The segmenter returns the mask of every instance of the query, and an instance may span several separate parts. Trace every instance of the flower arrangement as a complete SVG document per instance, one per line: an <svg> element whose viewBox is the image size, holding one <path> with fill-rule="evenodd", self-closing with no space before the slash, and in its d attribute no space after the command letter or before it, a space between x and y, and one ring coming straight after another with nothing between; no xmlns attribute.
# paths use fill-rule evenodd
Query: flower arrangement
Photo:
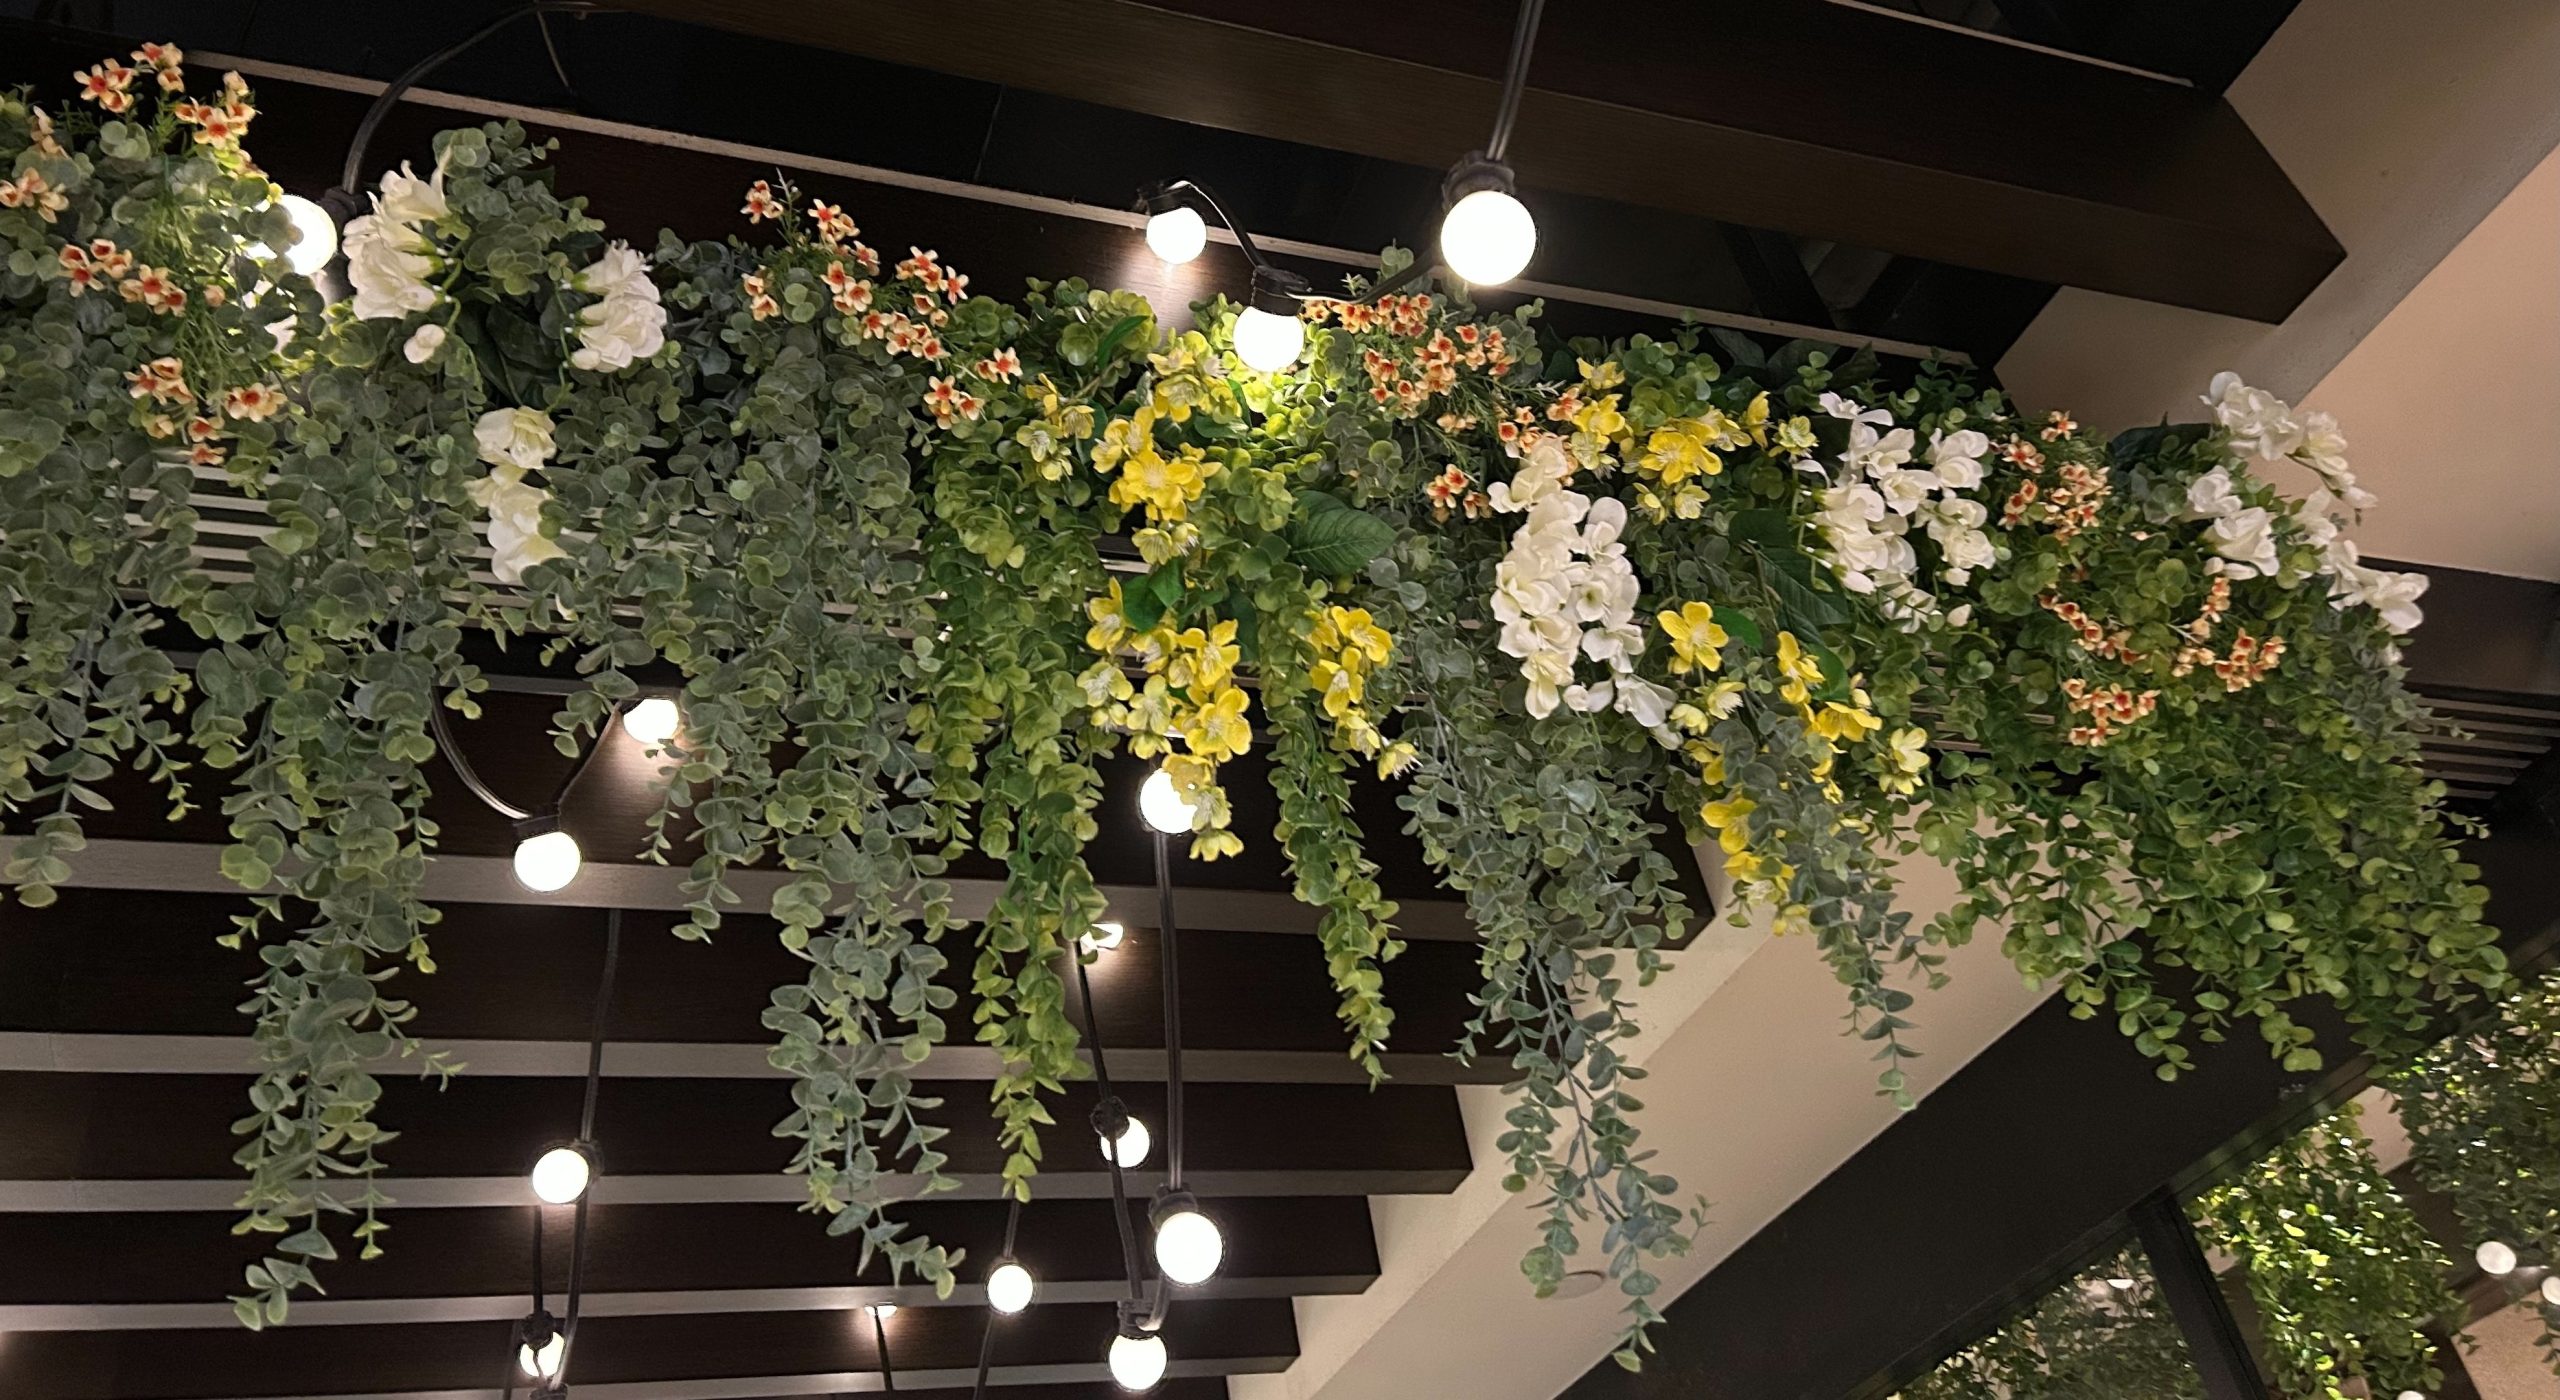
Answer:
<svg viewBox="0 0 2560 1400"><path fill-rule="evenodd" d="M227 872L256 898L236 937L260 949L247 1228L283 1236L239 1303L251 1325L280 1319L350 1209L374 1248L376 1059L411 1046L390 974L430 972L428 707L477 710L461 638L479 629L573 658L589 680L558 721L570 751L660 662L685 681L653 849L691 818L688 936L717 930L739 865L768 859L789 873L770 909L806 970L767 1009L813 1211L947 1290L954 1255L901 1229L884 1177L945 1187L934 1112L909 1075L951 1032L937 975L965 937L1012 1192L1033 1190L1047 1095L1082 1071L1059 968L1104 906L1084 861L1106 753L1159 756L1195 812L1194 855L1241 850L1220 768L1267 740L1293 889L1314 907L1352 1058L1380 1073L1396 935L1349 803L1354 765L1395 776L1412 833L1476 922L1486 985L1462 1051L1505 1056L1516 1094L1500 1149L1546 1219L1523 1270L1541 1290L1595 1249L1629 1298L1623 1363L1639 1362L1657 1275L1700 1218L1639 1148L1629 993L1663 968L1662 938L1690 917L1655 837L1666 820L1718 846L1741 900L1828 959L1898 1101L1917 982L1988 919L2016 963L2178 1073L2188 1044L2250 1021L2290 1066L2320 1059L2289 1004L2325 996L2386 1056L2414 1050L2433 1008L2500 985L2503 966L2415 746L2425 722L2394 665L2422 581L2363 566L2341 532L2363 506L2334 427L2231 380L2207 395L2216 421L2093 439L1932 365L1889 387L1873 359L1714 333L1547 347L1533 321L1426 294L1310 301L1307 362L1268 376L1233 359L1227 302L1168 335L1142 298L1061 281L1001 301L928 249L886 259L840 208L773 180L749 188L741 214L779 241L624 246L537 176L538 153L512 125L447 132L427 176L397 170L345 236L352 300L330 308L272 255L289 230L237 140L255 107L236 81L198 104L171 49L83 75L85 111L1 104L0 559L20 624L0 657L0 803L28 827L7 876L33 902L69 877L97 780L118 764L146 769L183 805L195 765L229 774ZM277 525L234 581L191 569L197 472L261 497ZM1954 868L1964 899L1925 925L1895 909L1887 856L1916 848ZM941 873L971 846L1006 872L993 909L964 928ZM2323 474L2312 501L2286 501L2249 464L2284 454ZM2173 1002L2152 966L2182 966L2196 991Z"/></svg>

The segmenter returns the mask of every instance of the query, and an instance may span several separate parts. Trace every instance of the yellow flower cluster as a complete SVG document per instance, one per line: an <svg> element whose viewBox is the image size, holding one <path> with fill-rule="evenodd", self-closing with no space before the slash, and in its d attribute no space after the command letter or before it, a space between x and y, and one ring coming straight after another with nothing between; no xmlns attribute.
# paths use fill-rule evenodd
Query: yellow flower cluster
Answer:
<svg viewBox="0 0 2560 1400"><path fill-rule="evenodd" d="M1632 460L1635 468L1645 479L1638 484L1638 505L1657 519L1668 514L1691 520L1701 515L1708 496L1699 478L1720 475L1725 465L1721 454L1748 445L1767 445L1768 396L1764 393L1756 397L1739 420L1711 406L1700 414L1667 420L1648 434L1643 453Z"/></svg>
<svg viewBox="0 0 2560 1400"><path fill-rule="evenodd" d="M1026 397L1038 408L1038 417L1017 429L1014 440L1026 449L1035 471L1044 480L1062 480L1072 468L1072 443L1092 439L1095 429L1095 409L1083 403L1066 404L1060 390L1046 375L1026 389Z"/></svg>
<svg viewBox="0 0 2560 1400"><path fill-rule="evenodd" d="M1204 861L1242 851L1242 842L1229 828L1232 807L1215 777L1218 766L1244 753L1252 739L1247 693L1234 682L1241 653L1234 619L1179 630L1164 622L1142 632L1128 625L1119 581L1112 580L1105 595L1089 600L1087 644L1101 658L1079 678L1084 697L1099 721L1127 729L1131 753L1142 758L1163 757L1163 767L1194 812L1193 857ZM1142 679L1134 686L1120 664L1124 652L1138 661Z"/></svg>
<svg viewBox="0 0 2560 1400"><path fill-rule="evenodd" d="M1365 706L1366 685L1371 674L1391 656L1392 636L1376 624L1367 609L1328 606L1315 613L1309 640L1317 655L1309 678L1325 714L1333 721L1339 739L1355 752L1375 757L1380 777L1394 776L1416 758L1414 746L1403 741L1387 744Z"/></svg>

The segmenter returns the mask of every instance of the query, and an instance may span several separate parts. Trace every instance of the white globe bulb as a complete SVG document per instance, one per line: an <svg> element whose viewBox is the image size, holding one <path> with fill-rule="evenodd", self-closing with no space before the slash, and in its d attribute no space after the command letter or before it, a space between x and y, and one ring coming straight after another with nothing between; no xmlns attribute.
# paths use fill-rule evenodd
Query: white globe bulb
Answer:
<svg viewBox="0 0 2560 1400"><path fill-rule="evenodd" d="M1008 1261L999 1265L989 1276L987 1286L989 1304L997 1312L1010 1315L1019 1313L1030 1304L1037 1288L1031 1273L1018 1263Z"/></svg>
<svg viewBox="0 0 2560 1400"><path fill-rule="evenodd" d="M1151 1135L1143 1122L1132 1115L1128 1120L1117 1141L1118 1149L1115 1154L1111 1140L1098 1138L1101 1152L1107 1161L1116 1157L1120 1167L1125 1170L1135 1169L1145 1161L1151 1148Z"/></svg>
<svg viewBox="0 0 2560 1400"><path fill-rule="evenodd" d="M284 255L294 271L307 277L315 274L329 263L339 250L339 232L334 221L318 203L302 196L286 194L278 202L290 217L295 239Z"/></svg>
<svg viewBox="0 0 2560 1400"><path fill-rule="evenodd" d="M1145 234L1147 244L1158 257L1171 264L1188 263L1204 250L1206 239L1205 221L1197 210L1187 205L1178 205L1148 217Z"/></svg>
<svg viewBox="0 0 2560 1400"><path fill-rule="evenodd" d="M1192 831L1197 809L1179 793L1169 773L1160 768L1150 774L1143 784L1139 795L1143 819L1155 830L1170 835Z"/></svg>
<svg viewBox="0 0 2560 1400"><path fill-rule="evenodd" d="M2484 1273L2494 1276L2503 1276L2512 1272L2518 1265L2518 1256L2512 1247L2501 1241L2489 1240L2479 1245L2475 1251L2475 1262Z"/></svg>
<svg viewBox="0 0 2560 1400"><path fill-rule="evenodd" d="M1114 1381L1126 1390L1141 1391L1153 1388L1162 1378L1167 1368L1168 1354L1162 1338L1152 1333L1136 1336L1122 1334L1114 1337L1107 1355L1107 1363Z"/></svg>
<svg viewBox="0 0 2560 1400"><path fill-rule="evenodd" d="M681 712L675 700L663 697L651 697L640 701L622 715L621 724L624 731L632 739L651 746L663 744L677 732L681 721Z"/></svg>
<svg viewBox="0 0 2560 1400"><path fill-rule="evenodd" d="M1096 953L1117 948L1124 940L1126 931L1125 925L1117 921L1097 921L1090 926L1088 931L1077 938L1079 948L1086 953Z"/></svg>
<svg viewBox="0 0 2560 1400"><path fill-rule="evenodd" d="M868 1311L874 1318L884 1323L895 1316L899 1309L898 1305L883 1303L869 1306Z"/></svg>
<svg viewBox="0 0 2560 1400"><path fill-rule="evenodd" d="M513 870L517 879L528 888L537 892L552 892L562 889L578 875L583 856L575 840L564 831L554 830L525 838L519 843L513 858Z"/></svg>
<svg viewBox="0 0 2560 1400"><path fill-rule="evenodd" d="M1223 1256L1223 1239L1214 1222L1198 1210L1184 1209L1168 1214L1155 1227L1155 1251L1159 1268L1167 1278L1179 1284L1194 1285L1205 1282L1215 1274Z"/></svg>
<svg viewBox="0 0 2560 1400"><path fill-rule="evenodd" d="M1480 189L1461 198L1445 213L1440 242L1442 260L1465 281L1480 286L1496 286L1510 281L1524 269L1536 247L1536 229L1530 213L1516 197L1501 189Z"/></svg>
<svg viewBox="0 0 2560 1400"><path fill-rule="evenodd" d="M525 1376L539 1380L550 1380L558 1378L565 1355L565 1334L555 1332L538 1350L530 1343L519 1345L518 1366Z"/></svg>
<svg viewBox="0 0 2560 1400"><path fill-rule="evenodd" d="M563 1146L548 1150L538 1159L531 1172L531 1185L537 1197L544 1202L557 1205L574 1203L586 1192L592 1176L592 1165L585 1153L575 1147Z"/></svg>
<svg viewBox="0 0 2560 1400"><path fill-rule="evenodd" d="M2560 1273L2555 1273L2545 1277L2540 1284L2539 1291L2544 1303L2560 1308Z"/></svg>
<svg viewBox="0 0 2560 1400"><path fill-rule="evenodd" d="M1248 307L1237 318L1233 331L1234 349L1239 358L1250 368L1267 373L1282 371L1294 364L1304 347L1305 327L1299 318Z"/></svg>
<svg viewBox="0 0 2560 1400"><path fill-rule="evenodd" d="M2415 1390L2405 1390L2398 1393L2396 1400L2428 1400L2427 1396L2422 1392Z"/></svg>

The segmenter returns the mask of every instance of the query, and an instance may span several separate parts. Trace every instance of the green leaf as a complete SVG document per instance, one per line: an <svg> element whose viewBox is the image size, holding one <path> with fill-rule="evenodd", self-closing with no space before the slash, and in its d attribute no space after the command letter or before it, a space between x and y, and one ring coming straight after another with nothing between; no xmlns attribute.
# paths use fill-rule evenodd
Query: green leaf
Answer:
<svg viewBox="0 0 2560 1400"><path fill-rule="evenodd" d="M1326 578L1345 578L1355 575L1394 546L1396 529L1382 518L1350 506L1326 492L1308 490L1298 493L1298 508L1286 531L1292 558L1310 573Z"/></svg>

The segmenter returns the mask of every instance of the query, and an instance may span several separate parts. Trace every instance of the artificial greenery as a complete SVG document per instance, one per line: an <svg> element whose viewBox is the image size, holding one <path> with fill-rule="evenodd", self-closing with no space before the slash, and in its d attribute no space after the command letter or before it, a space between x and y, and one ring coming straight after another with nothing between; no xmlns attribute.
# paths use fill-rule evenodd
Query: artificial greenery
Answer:
<svg viewBox="0 0 2560 1400"><path fill-rule="evenodd" d="M2338 529L2362 504L2331 424L2218 380L2211 423L2094 440L1934 365L1887 385L1874 359L1696 332L1560 347L1453 294L1311 302L1304 362L1269 376L1234 361L1223 300L1174 335L1136 295L1039 282L1008 304L922 249L885 259L834 205L758 181L741 212L780 239L624 247L552 186L514 126L450 132L345 232L351 300L329 308L277 258L288 223L241 149L246 87L196 101L172 48L85 74L84 102L57 122L17 97L0 110L0 575L17 615L0 653L0 799L23 831L8 875L33 903L66 879L102 775L140 767L183 804L192 764L226 773L227 871L253 894L262 1074L243 1124L247 1228L284 1236L240 1303L249 1323L277 1320L349 1209L373 1248L379 1059L397 1050L435 912L421 900L430 706L475 714L469 632L571 658L589 680L558 721L571 752L661 664L684 685L652 857L691 827L688 935L712 935L748 862L789 873L770 910L808 969L767 1011L813 1210L947 1290L956 1256L900 1230L889 1180L944 1187L937 1112L908 1076L951 1032L941 972L964 938L1011 1192L1032 1191L1050 1094L1082 1069L1059 968L1103 905L1083 858L1108 753L1159 759L1192 810L1195 857L1240 849L1218 772L1260 737L1269 744L1293 889L1314 905L1352 1057L1379 1074L1397 940L1348 801L1357 766L1400 782L1410 828L1478 925L1485 983L1464 1049L1510 1060L1509 1180L1547 1213L1523 1269L1543 1292L1589 1247L1630 1298L1623 1363L1637 1364L1657 1274L1697 1218L1638 1145L1630 999L1690 915L1655 838L1661 817L1718 847L1745 911L1809 938L1838 974L1888 1093L1906 1103L1912 989L1987 919L2020 969L2118 1023L2172 1077L2197 1039L2249 1021L2293 1068L2319 1060L2292 1002L2333 1001L2372 1051L2409 1051L2432 1010L2502 982L2502 965L2415 749L2421 716L2395 666L2417 582L2361 566ZM263 502L273 528L228 575L196 570L194 483L211 477ZM1894 908L1888 858L1918 849L1959 874L1958 908L1923 923ZM941 874L971 846L1006 872L992 910L963 924ZM2282 499L2247 464L2289 454L2322 473L2314 500Z"/></svg>
<svg viewBox="0 0 2560 1400"><path fill-rule="evenodd" d="M2418 1182L2447 1200L2473 1242L2507 1243L2526 1267L2560 1265L2560 1129L2560 980L2545 978L2504 1001L2493 1019L2432 1049L2390 1085L2411 1144L2410 1170ZM2560 1306L2537 1290L2533 1300L2542 1322L2541 1344L2549 1363L2560 1371Z"/></svg>
<svg viewBox="0 0 2560 1400"><path fill-rule="evenodd" d="M2128 1248L2046 1293L2027 1313L1898 1391L1897 1400L2204 1400L2200 1378L2139 1248Z"/></svg>
<svg viewBox="0 0 2560 1400"><path fill-rule="evenodd" d="M2361 1379L2364 1394L2434 1393L2442 1379L2430 1334L2459 1336L2468 1313L2448 1282L2449 1260L2384 1174L2360 1126L2360 1107L2351 1102L2197 1200L2191 1208L2202 1244L2235 1260L2256 1306L2268 1379L2289 1400L2342 1400Z"/></svg>

